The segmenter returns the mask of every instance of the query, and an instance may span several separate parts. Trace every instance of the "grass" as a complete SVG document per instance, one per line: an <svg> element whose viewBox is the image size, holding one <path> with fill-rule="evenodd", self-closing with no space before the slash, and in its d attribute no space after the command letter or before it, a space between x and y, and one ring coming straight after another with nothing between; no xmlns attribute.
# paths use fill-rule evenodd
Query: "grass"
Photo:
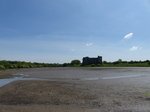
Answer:
<svg viewBox="0 0 150 112"><path fill-rule="evenodd" d="M120 63L116 64L102 64L102 67L150 67L150 65L147 63Z"/></svg>
<svg viewBox="0 0 150 112"><path fill-rule="evenodd" d="M147 91L143 93L145 94L143 95L150 96L150 92L148 91Z"/></svg>
<svg viewBox="0 0 150 112"><path fill-rule="evenodd" d="M85 66L80 65L70 66L73 67L150 67L149 63L120 63L116 64L111 63L107 64L103 64L99 65L92 64L88 65L83 65Z"/></svg>
<svg viewBox="0 0 150 112"><path fill-rule="evenodd" d="M108 64L94 65L96 64L85 65L79 64L80 65L75 65L65 66L68 67L150 67L150 65L147 63L132 63L134 64L128 63L120 63L116 64L110 63L112 64Z"/></svg>
<svg viewBox="0 0 150 112"><path fill-rule="evenodd" d="M67 67L150 67L150 64L147 62L143 62L145 63L122 63L112 64L114 63L103 64L99 65L101 64L97 65L93 64L87 65L81 65L83 64L69 66Z"/></svg>

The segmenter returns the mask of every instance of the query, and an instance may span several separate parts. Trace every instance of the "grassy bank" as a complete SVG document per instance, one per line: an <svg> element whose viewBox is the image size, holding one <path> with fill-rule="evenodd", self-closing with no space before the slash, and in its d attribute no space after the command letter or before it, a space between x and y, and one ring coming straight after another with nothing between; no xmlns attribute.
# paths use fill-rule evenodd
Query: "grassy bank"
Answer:
<svg viewBox="0 0 150 112"><path fill-rule="evenodd" d="M78 65L68 66L69 67L150 67L150 64L147 62L143 63L108 63L104 64L104 63L100 65L101 64L97 65L93 64L87 65L80 65L82 64Z"/></svg>
<svg viewBox="0 0 150 112"><path fill-rule="evenodd" d="M121 63L115 64L111 63L113 64L103 64L100 66L105 67L150 67L149 63Z"/></svg>
<svg viewBox="0 0 150 112"><path fill-rule="evenodd" d="M53 64L49 63L39 63L33 62L35 63L28 62L12 61L7 61L3 60L1 61L0 62L0 71L3 70L10 69L14 69L29 68L47 67L150 67L150 62L149 60L143 61L128 61L130 62L124 61L120 61L122 62L117 61L113 62L109 62L103 61L103 63L101 64L95 65L97 64L83 65L81 63L79 64L66 63L62 64L54 63Z"/></svg>
<svg viewBox="0 0 150 112"><path fill-rule="evenodd" d="M62 65L63 64L53 63L39 63L35 62L31 63L31 62L18 61L14 61L0 60L0 70L13 69L27 68L31 68L44 67L61 67Z"/></svg>

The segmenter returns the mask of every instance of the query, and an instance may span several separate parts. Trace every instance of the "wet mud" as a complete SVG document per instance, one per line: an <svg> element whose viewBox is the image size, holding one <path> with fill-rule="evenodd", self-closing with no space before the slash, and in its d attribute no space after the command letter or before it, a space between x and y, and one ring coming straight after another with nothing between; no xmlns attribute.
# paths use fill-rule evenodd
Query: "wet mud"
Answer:
<svg viewBox="0 0 150 112"><path fill-rule="evenodd" d="M65 112L77 112L75 111L82 112L150 112L150 68L34 68L32 69L28 69L12 70L14 71L9 70L8 73L16 74L20 73L22 74L26 74L25 78L29 78L30 79L34 78L34 80L20 80L14 81L1 87L0 88L0 112L30 112L28 111L37 112L54 112L58 111ZM41 79L46 79L44 80L36 80L36 78Z"/></svg>

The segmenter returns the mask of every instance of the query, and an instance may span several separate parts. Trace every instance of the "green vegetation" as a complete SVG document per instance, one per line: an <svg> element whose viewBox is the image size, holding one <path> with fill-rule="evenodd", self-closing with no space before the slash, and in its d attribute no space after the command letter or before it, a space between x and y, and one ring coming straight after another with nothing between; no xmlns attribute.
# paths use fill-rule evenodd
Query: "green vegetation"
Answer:
<svg viewBox="0 0 150 112"><path fill-rule="evenodd" d="M63 64L52 63L54 64L48 63L41 63L33 62L35 63L20 61L11 61L1 60L0 63L0 70L10 69L21 68L29 68L44 67L61 67L62 65Z"/></svg>
<svg viewBox="0 0 150 112"><path fill-rule="evenodd" d="M143 93L145 96L150 96L150 92L148 91L147 91Z"/></svg>
<svg viewBox="0 0 150 112"><path fill-rule="evenodd" d="M26 68L30 68L45 67L150 67L150 60L142 61L122 61L120 58L118 61L112 62L103 61L103 63L102 64L94 65L96 64L86 65L83 66L81 62L79 61L81 60L76 60L78 59L74 60L73 60L69 63L60 64L56 63L41 63L33 62L35 63L20 61L11 61L1 60L0 63L0 70L11 69Z"/></svg>
<svg viewBox="0 0 150 112"><path fill-rule="evenodd" d="M150 67L150 60L140 61L132 61L134 60L128 61L122 61L122 59L117 60L119 61L111 62L103 61L103 63L101 64L96 65L94 64L88 65L84 65L84 66L80 63L76 64L66 63L63 64L64 67L68 66L66 67ZM74 62L74 61L75 60L71 61Z"/></svg>
<svg viewBox="0 0 150 112"><path fill-rule="evenodd" d="M82 65L80 61L78 60L72 60L71 63L65 63L64 62L63 67L150 67L150 60L140 61L132 61L134 60L128 61L122 61L122 59L118 59L118 61L111 62L103 61L103 63L101 64L96 64L98 65L93 64L87 65Z"/></svg>
<svg viewBox="0 0 150 112"><path fill-rule="evenodd" d="M80 60L72 60L71 63L71 65L77 65L81 64Z"/></svg>
<svg viewBox="0 0 150 112"><path fill-rule="evenodd" d="M72 60L71 63L65 63L64 62L63 67L80 67L81 65L81 64L80 60L75 59L77 60Z"/></svg>
<svg viewBox="0 0 150 112"><path fill-rule="evenodd" d="M150 61L149 60L143 61L132 61L134 60L128 61L122 61L120 58L118 61L112 62L103 61L103 64L100 66L105 67L150 67Z"/></svg>

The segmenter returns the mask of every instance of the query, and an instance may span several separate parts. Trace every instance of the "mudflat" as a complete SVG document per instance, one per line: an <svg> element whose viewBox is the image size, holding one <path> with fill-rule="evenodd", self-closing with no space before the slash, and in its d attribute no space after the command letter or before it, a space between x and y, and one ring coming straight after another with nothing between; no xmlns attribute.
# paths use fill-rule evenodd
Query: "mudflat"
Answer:
<svg viewBox="0 0 150 112"><path fill-rule="evenodd" d="M25 74L24 78L33 78L33 80L22 80L14 81L4 86L0 87L0 112L149 112L150 110L150 68L140 67L121 67L123 68L115 67L110 67L105 68L97 67L81 68L62 67L58 68L35 68L27 69L9 70L1 71L0 74Z"/></svg>

